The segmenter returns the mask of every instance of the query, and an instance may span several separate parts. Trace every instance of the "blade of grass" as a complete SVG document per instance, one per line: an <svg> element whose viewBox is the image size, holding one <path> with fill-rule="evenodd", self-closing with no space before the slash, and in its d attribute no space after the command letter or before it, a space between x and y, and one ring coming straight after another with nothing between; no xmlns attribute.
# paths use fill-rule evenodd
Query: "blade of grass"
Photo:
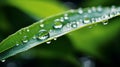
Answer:
<svg viewBox="0 0 120 67"><path fill-rule="evenodd" d="M7 58L16 54L27 50L38 45L48 41L55 38L59 37L68 33L76 30L81 29L84 27L95 24L103 22L105 23L107 21L112 18L120 15L119 8L113 12L111 14L111 8L102 8L103 10L99 12L100 11L94 11L94 10L90 13L86 12L91 9L87 8L83 10L84 12L85 13L81 13L81 9L75 10L71 10L62 14L57 14L59 15L49 17L31 25L22 29L15 33L16 34L11 35L0 43L0 58L1 60ZM92 20L92 18L95 18L95 20ZM114 12L114 16L113 14Z"/></svg>

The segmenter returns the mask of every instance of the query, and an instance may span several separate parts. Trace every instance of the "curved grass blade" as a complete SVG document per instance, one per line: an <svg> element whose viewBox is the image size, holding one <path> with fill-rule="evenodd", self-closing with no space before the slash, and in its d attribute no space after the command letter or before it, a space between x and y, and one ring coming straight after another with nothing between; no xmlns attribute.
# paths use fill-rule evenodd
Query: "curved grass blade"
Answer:
<svg viewBox="0 0 120 67"><path fill-rule="evenodd" d="M96 7L98 8L91 8L93 9L88 8L84 9L84 10L80 8L81 9L75 10L71 10L62 14L61 14L44 19L20 30L14 34L11 35L0 43L0 60L5 59L16 54L27 50L38 45L48 41L55 38L59 37L68 33L74 31L83 27L98 23L102 22L104 23L110 19L112 18L120 15L120 8L116 8L116 9L105 7L107 8Z"/></svg>

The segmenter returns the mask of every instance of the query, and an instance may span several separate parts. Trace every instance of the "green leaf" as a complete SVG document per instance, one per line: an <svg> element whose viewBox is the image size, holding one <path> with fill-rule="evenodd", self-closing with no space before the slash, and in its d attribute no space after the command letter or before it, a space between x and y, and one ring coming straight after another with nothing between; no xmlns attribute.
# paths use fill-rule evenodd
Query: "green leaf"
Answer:
<svg viewBox="0 0 120 67"><path fill-rule="evenodd" d="M115 8L117 9L112 12L110 11L114 9L112 8L102 8L98 7L93 9L87 8L83 10L81 8L77 10L71 10L62 14L57 14L59 15L49 17L45 19L39 21L31 25L20 30L14 34L11 35L0 43L0 58L1 60L9 57L21 52L25 51L38 45L48 41L55 38L59 37L68 33L76 30L81 29L84 27L91 25L98 24L96 23L101 23L101 21L105 25L108 20L112 18L120 15L120 8ZM91 10L91 12L88 11ZM103 10L98 10L101 9ZM96 12L95 10L96 8Z"/></svg>

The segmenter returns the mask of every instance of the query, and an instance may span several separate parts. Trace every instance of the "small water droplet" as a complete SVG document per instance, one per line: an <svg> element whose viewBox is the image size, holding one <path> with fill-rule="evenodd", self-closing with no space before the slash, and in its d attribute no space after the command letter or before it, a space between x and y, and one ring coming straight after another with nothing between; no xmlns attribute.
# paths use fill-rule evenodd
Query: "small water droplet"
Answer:
<svg viewBox="0 0 120 67"><path fill-rule="evenodd" d="M28 41L28 37L26 36L24 36L22 40L23 43L27 43Z"/></svg>
<svg viewBox="0 0 120 67"><path fill-rule="evenodd" d="M19 44L16 44L16 46L19 46Z"/></svg>
<svg viewBox="0 0 120 67"><path fill-rule="evenodd" d="M71 25L72 28L76 28L78 26L76 22L73 22Z"/></svg>
<svg viewBox="0 0 120 67"><path fill-rule="evenodd" d="M49 36L49 34L46 30L42 29L42 31L41 29L37 35L37 39L40 40L44 40L48 38Z"/></svg>
<svg viewBox="0 0 120 67"><path fill-rule="evenodd" d="M89 8L88 13L92 13L92 12Z"/></svg>
<svg viewBox="0 0 120 67"><path fill-rule="evenodd" d="M86 24L90 23L90 19L89 18L85 18L83 22L85 24Z"/></svg>
<svg viewBox="0 0 120 67"><path fill-rule="evenodd" d="M28 27L26 28L27 30L28 33L30 31Z"/></svg>
<svg viewBox="0 0 120 67"><path fill-rule="evenodd" d="M92 11L96 12L96 8L94 7L92 7Z"/></svg>
<svg viewBox="0 0 120 67"><path fill-rule="evenodd" d="M105 22L104 20L103 25L107 25L108 24L108 20L106 21Z"/></svg>
<svg viewBox="0 0 120 67"><path fill-rule="evenodd" d="M36 36L31 37L34 39L36 39Z"/></svg>
<svg viewBox="0 0 120 67"><path fill-rule="evenodd" d="M62 22L64 22L64 17L61 17L60 20Z"/></svg>
<svg viewBox="0 0 120 67"><path fill-rule="evenodd" d="M67 20L70 18L66 16L65 15L64 19Z"/></svg>
<svg viewBox="0 0 120 67"><path fill-rule="evenodd" d="M60 22L55 22L53 27L56 29L59 29L63 27L63 24L59 21Z"/></svg>
<svg viewBox="0 0 120 67"><path fill-rule="evenodd" d="M101 6L99 6L98 8L97 6L97 11L100 12L103 10Z"/></svg>
<svg viewBox="0 0 120 67"><path fill-rule="evenodd" d="M100 18L104 19L108 19L110 17L108 15L104 15Z"/></svg>
<svg viewBox="0 0 120 67"><path fill-rule="evenodd" d="M78 11L79 14L82 14L83 12L82 8L79 8Z"/></svg>
<svg viewBox="0 0 120 67"><path fill-rule="evenodd" d="M54 38L54 40L57 40L57 38Z"/></svg>
<svg viewBox="0 0 120 67"><path fill-rule="evenodd" d="M52 41L49 41L45 43L49 44L52 43L50 42Z"/></svg>
<svg viewBox="0 0 120 67"><path fill-rule="evenodd" d="M45 24L40 24L40 28L41 26L43 29L44 25Z"/></svg>
<svg viewBox="0 0 120 67"><path fill-rule="evenodd" d="M112 12L116 11L116 7L113 5L111 8L111 12Z"/></svg>
<svg viewBox="0 0 120 67"><path fill-rule="evenodd" d="M1 60L1 62L5 62L7 60Z"/></svg>

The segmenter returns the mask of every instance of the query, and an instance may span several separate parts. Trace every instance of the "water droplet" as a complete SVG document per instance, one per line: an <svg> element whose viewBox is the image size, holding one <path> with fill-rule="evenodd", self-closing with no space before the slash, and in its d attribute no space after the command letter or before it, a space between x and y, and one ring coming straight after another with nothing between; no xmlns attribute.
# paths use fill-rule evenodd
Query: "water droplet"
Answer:
<svg viewBox="0 0 120 67"><path fill-rule="evenodd" d="M62 22L64 22L64 17L61 17L60 20Z"/></svg>
<svg viewBox="0 0 120 67"><path fill-rule="evenodd" d="M71 25L72 28L76 28L78 26L76 22L73 22Z"/></svg>
<svg viewBox="0 0 120 67"><path fill-rule="evenodd" d="M112 12L116 11L116 7L113 5L111 8L111 12Z"/></svg>
<svg viewBox="0 0 120 67"><path fill-rule="evenodd" d="M41 26L43 29L44 25L45 24L40 24L40 28Z"/></svg>
<svg viewBox="0 0 120 67"><path fill-rule="evenodd" d="M82 14L83 12L82 8L79 8L78 11L79 14Z"/></svg>
<svg viewBox="0 0 120 67"><path fill-rule="evenodd" d="M28 37L26 36L24 36L22 40L23 43L27 43L28 41Z"/></svg>
<svg viewBox="0 0 120 67"><path fill-rule="evenodd" d="M83 22L85 24L86 24L90 23L90 19L89 18L85 18Z"/></svg>
<svg viewBox="0 0 120 67"><path fill-rule="evenodd" d="M67 20L70 18L66 16L65 15L64 19Z"/></svg>
<svg viewBox="0 0 120 67"><path fill-rule="evenodd" d="M16 44L16 46L19 46L19 44Z"/></svg>
<svg viewBox="0 0 120 67"><path fill-rule="evenodd" d="M104 20L109 18L109 16L108 15L104 15L100 18L104 19Z"/></svg>
<svg viewBox="0 0 120 67"><path fill-rule="evenodd" d="M92 13L92 12L89 8L88 13Z"/></svg>
<svg viewBox="0 0 120 67"><path fill-rule="evenodd" d="M53 27L56 29L59 29L63 27L63 24L59 21L60 22L55 22Z"/></svg>
<svg viewBox="0 0 120 67"><path fill-rule="evenodd" d="M94 7L92 7L92 11L96 12L96 8Z"/></svg>
<svg viewBox="0 0 120 67"><path fill-rule="evenodd" d="M41 20L39 22L41 23L45 20Z"/></svg>
<svg viewBox="0 0 120 67"><path fill-rule="evenodd" d="M103 25L107 25L108 23L108 19L107 21L103 21Z"/></svg>
<svg viewBox="0 0 120 67"><path fill-rule="evenodd" d="M50 42L52 41L49 41L45 43L49 44L52 43Z"/></svg>
<svg viewBox="0 0 120 67"><path fill-rule="evenodd" d="M27 30L28 33L30 31L28 27L26 28Z"/></svg>
<svg viewBox="0 0 120 67"><path fill-rule="evenodd" d="M46 30L42 29L42 31L41 29L37 35L37 39L42 40L44 40L48 38L49 36L49 34Z"/></svg>
<svg viewBox="0 0 120 67"><path fill-rule="evenodd" d="M97 9L98 12L101 12L103 10L101 6L100 5Z"/></svg>
<svg viewBox="0 0 120 67"><path fill-rule="evenodd" d="M36 39L36 36L31 37L34 39Z"/></svg>
<svg viewBox="0 0 120 67"><path fill-rule="evenodd" d="M53 21L57 22L61 20L60 19L56 19Z"/></svg>
<svg viewBox="0 0 120 67"><path fill-rule="evenodd" d="M7 60L1 60L1 62L5 62Z"/></svg>
<svg viewBox="0 0 120 67"><path fill-rule="evenodd" d="M54 38L54 40L57 40L57 38Z"/></svg>

